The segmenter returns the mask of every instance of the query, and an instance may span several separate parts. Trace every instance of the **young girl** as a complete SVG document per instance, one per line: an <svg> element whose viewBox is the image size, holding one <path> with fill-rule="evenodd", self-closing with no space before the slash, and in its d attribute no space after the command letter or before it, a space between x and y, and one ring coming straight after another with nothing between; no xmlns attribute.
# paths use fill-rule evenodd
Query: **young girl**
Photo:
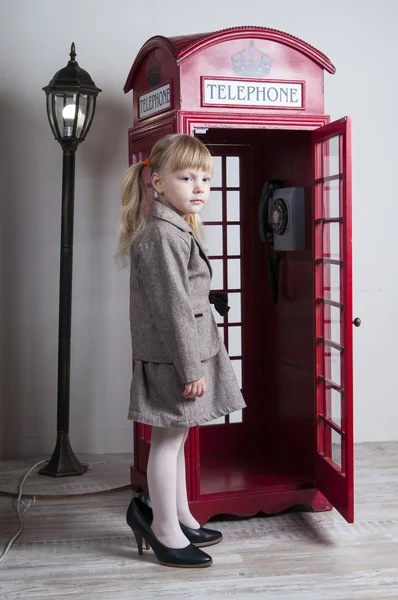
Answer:
<svg viewBox="0 0 398 600"><path fill-rule="evenodd" d="M118 254L123 259L130 255L130 321L134 370L132 380L129 419L153 426L147 473L150 500L144 496L133 498L127 512L127 522L134 532L140 555L143 537L150 544L161 564L184 567L199 567L212 565L211 557L198 548L222 541L222 533L209 529L202 528L190 512L187 498L184 447L190 427L202 424L246 406L210 306L209 297L212 269L207 255L199 213L209 200L213 160L205 145L193 137L181 134L172 134L160 139L153 148L148 159L129 168L122 179L122 205ZM142 171L150 167L151 181L155 194L147 216L142 216L147 194Z"/></svg>

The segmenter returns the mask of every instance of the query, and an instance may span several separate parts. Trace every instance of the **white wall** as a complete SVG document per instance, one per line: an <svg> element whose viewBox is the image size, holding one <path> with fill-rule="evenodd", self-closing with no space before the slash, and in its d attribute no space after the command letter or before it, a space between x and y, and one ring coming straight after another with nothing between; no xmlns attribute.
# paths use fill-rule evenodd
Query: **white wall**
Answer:
<svg viewBox="0 0 398 600"><path fill-rule="evenodd" d="M55 440L61 166L62 150L52 138L45 110L45 95L41 89L67 61L71 42L75 40L79 65L88 70L97 85L102 88L92 129L77 153L76 176L71 393L71 440L75 452L123 452L132 450L131 424L127 420L131 357L128 323L128 271L118 272L113 259L119 203L119 179L127 164L127 131L131 123L130 98L121 91L138 49L154 34L175 35L211 31L235 25L262 25L280 29L302 38L326 54L338 68L335 76L325 74L326 113L335 118L351 114L353 127L354 314L362 317L363 327L355 332L355 430L357 441L398 439L398 416L395 363L398 322L394 313L398 299L398 272L395 247L398 207L395 193L387 193L387 183L397 170L398 154L393 116L398 95L396 76L398 3L387 0L336 0L329 2L312 0L268 2L253 0L249 3L227 0L192 2L151 0L150 4L136 1L69 0L61 3L47 0L1 2L0 26L1 204L0 246L1 300L0 456L51 454Z"/></svg>

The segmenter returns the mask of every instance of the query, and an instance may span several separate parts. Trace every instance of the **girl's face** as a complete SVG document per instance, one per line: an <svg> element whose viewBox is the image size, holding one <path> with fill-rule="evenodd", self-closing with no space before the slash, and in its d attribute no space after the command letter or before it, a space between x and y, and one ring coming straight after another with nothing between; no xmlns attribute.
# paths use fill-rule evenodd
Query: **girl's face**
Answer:
<svg viewBox="0 0 398 600"><path fill-rule="evenodd" d="M190 168L180 171L171 172L166 164L165 167L158 172L152 173L152 185L160 197L160 201L174 210L181 216L188 214L194 214L200 212L208 201L210 194L210 190L211 172L207 172L197 169Z"/></svg>

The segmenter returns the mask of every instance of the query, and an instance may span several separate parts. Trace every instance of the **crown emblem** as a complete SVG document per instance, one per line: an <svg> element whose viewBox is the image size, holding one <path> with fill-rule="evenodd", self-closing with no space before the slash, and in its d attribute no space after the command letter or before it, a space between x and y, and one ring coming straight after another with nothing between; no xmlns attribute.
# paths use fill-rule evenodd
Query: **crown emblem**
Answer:
<svg viewBox="0 0 398 600"><path fill-rule="evenodd" d="M254 41L250 39L249 46L231 56L232 67L234 72L239 76L254 77L263 76L270 73L273 61L272 61L271 57L257 48Z"/></svg>
<svg viewBox="0 0 398 600"><path fill-rule="evenodd" d="M147 73L149 85L153 87L159 83L161 78L161 66L160 61L155 57L155 50L151 55L148 65L148 69Z"/></svg>

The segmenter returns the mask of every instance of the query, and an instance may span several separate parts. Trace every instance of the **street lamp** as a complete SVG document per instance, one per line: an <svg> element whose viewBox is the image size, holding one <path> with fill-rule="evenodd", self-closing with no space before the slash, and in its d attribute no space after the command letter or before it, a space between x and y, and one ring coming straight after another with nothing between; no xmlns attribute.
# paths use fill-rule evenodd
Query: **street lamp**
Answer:
<svg viewBox="0 0 398 600"><path fill-rule="evenodd" d="M96 86L87 72L80 68L76 60L75 44L72 43L69 62L66 67L57 72L48 85L42 89L46 92L48 118L55 139L61 144L63 151L62 198L60 263L58 359L57 424L57 437L56 446L49 462L38 473L55 477L81 475L87 470L87 466L81 464L74 455L69 439L70 370L71 309L72 291L74 199L75 161L75 153L80 142L84 140L90 128L94 115L97 95L101 90Z"/></svg>

